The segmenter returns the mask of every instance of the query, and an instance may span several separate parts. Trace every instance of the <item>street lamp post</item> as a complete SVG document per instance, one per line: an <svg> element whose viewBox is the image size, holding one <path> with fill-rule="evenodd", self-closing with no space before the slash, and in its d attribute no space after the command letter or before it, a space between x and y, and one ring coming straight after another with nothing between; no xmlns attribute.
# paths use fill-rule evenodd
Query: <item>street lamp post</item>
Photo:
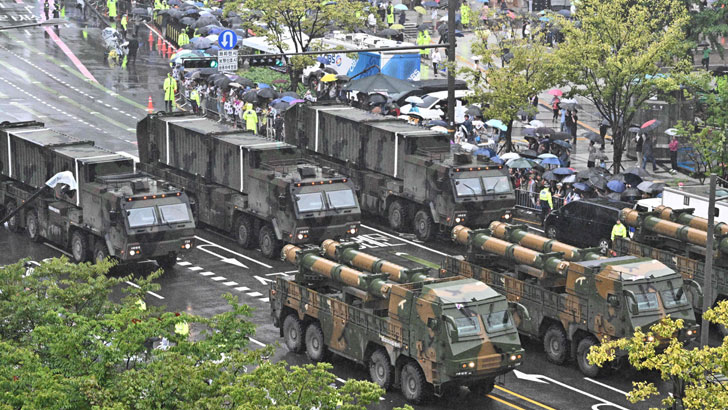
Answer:
<svg viewBox="0 0 728 410"><path fill-rule="evenodd" d="M450 0L448 4L448 31L448 48L447 57L448 55L447 82L448 91L447 98L447 112L448 130L450 134L450 139L454 141L455 125L455 105L454 86L455 88L456 42L455 17L459 1L455 0Z"/></svg>
<svg viewBox="0 0 728 410"><path fill-rule="evenodd" d="M67 24L67 20L58 18L53 18L39 22L28 24L17 25L11 26L0 26L0 30L5 30L25 28L43 26L58 25Z"/></svg>

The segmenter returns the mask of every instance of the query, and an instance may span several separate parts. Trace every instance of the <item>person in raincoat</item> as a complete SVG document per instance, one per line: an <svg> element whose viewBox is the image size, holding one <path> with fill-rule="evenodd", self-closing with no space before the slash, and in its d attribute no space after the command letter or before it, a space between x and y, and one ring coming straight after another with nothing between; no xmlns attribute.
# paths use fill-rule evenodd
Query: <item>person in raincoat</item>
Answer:
<svg viewBox="0 0 728 410"><path fill-rule="evenodd" d="M460 8L461 18L461 23L463 27L464 28L468 27L470 23L470 19L472 12L470 6L468 5L466 0L464 0L461 4Z"/></svg>
<svg viewBox="0 0 728 410"><path fill-rule="evenodd" d="M387 5L386 10L386 19L388 26L390 26L394 24L394 7L390 1Z"/></svg>
<svg viewBox="0 0 728 410"><path fill-rule="evenodd" d="M252 104L248 103L246 106L246 110L243 115L243 119L246 125L246 130L252 131L252 132L257 134L258 117L255 110L253 108Z"/></svg>
<svg viewBox="0 0 728 410"><path fill-rule="evenodd" d="M121 19L120 23L121 27L121 34L123 39L126 40L127 34L128 18L128 14L124 14Z"/></svg>
<svg viewBox="0 0 728 410"><path fill-rule="evenodd" d="M107 0L108 15L110 19L115 20L117 16L117 5L116 0Z"/></svg>
<svg viewBox="0 0 728 410"><path fill-rule="evenodd" d="M430 43L430 37L428 31L429 30L423 30L418 32L417 43L419 45L429 45ZM420 53L421 58L424 59L428 57L429 55L429 50L427 49L420 49L419 53Z"/></svg>
<svg viewBox="0 0 728 410"><path fill-rule="evenodd" d="M182 29L178 37L177 43L179 47L181 47L189 43L190 41L188 34L186 29Z"/></svg>
<svg viewBox="0 0 728 410"><path fill-rule="evenodd" d="M541 213L541 217L542 223L548 214L553 208L553 203L551 193L548 184L544 183L543 187L539 194L539 201L540 207L542 211Z"/></svg>
<svg viewBox="0 0 728 410"><path fill-rule="evenodd" d="M174 107L175 95L176 90L177 92L177 81L173 78L171 73L168 73L168 75L164 82L163 86L164 92L165 110L168 112L172 112Z"/></svg>
<svg viewBox="0 0 728 410"><path fill-rule="evenodd" d="M192 87L190 91L190 100L192 107L193 112L194 114L198 114L199 109L200 105L200 97L198 89L196 87Z"/></svg>

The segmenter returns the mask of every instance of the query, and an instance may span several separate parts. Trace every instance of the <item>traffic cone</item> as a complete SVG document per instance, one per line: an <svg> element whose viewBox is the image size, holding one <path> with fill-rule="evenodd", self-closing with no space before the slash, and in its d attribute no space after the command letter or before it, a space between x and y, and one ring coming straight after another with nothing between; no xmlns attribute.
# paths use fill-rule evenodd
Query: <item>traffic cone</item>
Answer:
<svg viewBox="0 0 728 410"><path fill-rule="evenodd" d="M163 57L165 55L167 50L166 49L166 42L162 42L161 47L161 53Z"/></svg>
<svg viewBox="0 0 728 410"><path fill-rule="evenodd" d="M161 36L158 36L157 47L158 50L161 49L162 44L162 40Z"/></svg>
<svg viewBox="0 0 728 410"><path fill-rule="evenodd" d="M151 114L152 112L153 114L154 110L152 98L153 97L149 96L148 101L147 112Z"/></svg>
<svg viewBox="0 0 728 410"><path fill-rule="evenodd" d="M153 34L151 30L149 32L149 36L148 41L150 44L153 43L154 39L153 38Z"/></svg>

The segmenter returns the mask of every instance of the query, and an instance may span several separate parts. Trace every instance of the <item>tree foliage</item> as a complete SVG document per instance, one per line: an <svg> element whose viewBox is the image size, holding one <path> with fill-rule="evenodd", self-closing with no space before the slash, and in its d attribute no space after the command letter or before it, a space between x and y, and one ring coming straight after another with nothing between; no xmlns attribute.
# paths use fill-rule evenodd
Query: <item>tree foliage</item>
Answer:
<svg viewBox="0 0 728 410"><path fill-rule="evenodd" d="M620 169L622 156L626 143L624 136L640 106L659 91L670 91L679 89L679 74L689 72L693 64L685 57L688 44L685 40L685 29L690 20L684 3L680 0L580 0L576 15L579 25L566 21L560 22L565 39L556 52L564 70L567 82L574 85L572 93L582 96L591 101L602 116L610 122L614 143L614 158L615 172ZM669 76L658 75L664 66L673 66Z"/></svg>
<svg viewBox="0 0 728 410"><path fill-rule="evenodd" d="M653 325L650 330L644 331L638 328L631 337L607 342L599 346L593 346L588 356L589 361L600 366L614 359L616 350L627 350L629 363L637 370L650 370L658 372L663 380L672 381L675 387L673 394L663 398L662 405L669 409L679 401L685 410L722 409L728 408L728 383L720 375L728 374L728 338L724 338L720 346L688 349L675 336L683 327L683 321L667 318L660 323ZM645 400L660 393L653 383L633 382L633 389L626 397L633 403ZM723 325L728 324L728 301L720 301L716 307L703 314L710 322ZM670 340L665 350L658 350L659 339ZM647 341L650 334L656 340L652 342Z"/></svg>
<svg viewBox="0 0 728 410"><path fill-rule="evenodd" d="M723 45L720 41L720 37L728 35L728 0L716 0L711 7L706 7L705 3L701 0L684 0L689 9L690 21L687 30L687 38L690 42L690 47L695 48L704 41L710 44L711 48L718 51L722 58L724 54L724 49Z"/></svg>
<svg viewBox="0 0 728 410"><path fill-rule="evenodd" d="M231 310L210 318L166 312L157 307L140 308L138 302L148 291L159 288L152 281L160 272L135 281L139 288L123 286L127 295L119 304L109 299L113 289L134 278L106 276L110 263L74 265L63 258L46 262L28 272L22 263L0 268L0 408L85 409L219 409L236 408L335 409L364 409L367 404L377 401L383 391L373 383L351 380L336 388L330 364L323 364L288 367L284 362L272 363L267 360L273 353L273 346L257 350L248 349L248 342L255 329L248 319L252 310L229 294L225 296ZM175 333L175 325L185 320L194 331L194 338ZM152 348L152 342L164 338L170 342L167 349Z"/></svg>
<svg viewBox="0 0 728 410"><path fill-rule="evenodd" d="M529 105L528 98L558 83L560 77L556 60L543 43L541 31L535 30L531 39L496 35L496 44L488 44L488 31L476 30L478 39L472 46L473 55L477 56L488 68L483 72L478 69L461 69L467 75L470 88L474 94L467 99L472 103L480 103L484 117L498 119L508 126L506 133L506 152L512 149L511 137L513 121L517 119L520 112L527 112L533 107Z"/></svg>

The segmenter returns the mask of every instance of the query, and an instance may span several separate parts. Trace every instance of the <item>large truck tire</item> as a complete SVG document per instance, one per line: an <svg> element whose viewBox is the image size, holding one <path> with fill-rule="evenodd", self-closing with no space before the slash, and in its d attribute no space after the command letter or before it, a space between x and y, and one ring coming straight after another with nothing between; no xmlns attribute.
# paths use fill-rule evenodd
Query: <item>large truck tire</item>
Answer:
<svg viewBox="0 0 728 410"><path fill-rule="evenodd" d="M32 210L27 213L26 220L26 231L28 236L31 241L35 242L39 242L42 238L40 235L40 224L37 212L36 210Z"/></svg>
<svg viewBox="0 0 728 410"><path fill-rule="evenodd" d="M592 336L587 336L579 341L577 346L576 357L578 366L580 370L585 376L593 378L599 377L602 369L597 365L589 363L587 356L592 346L598 345L598 341Z"/></svg>
<svg viewBox="0 0 728 410"><path fill-rule="evenodd" d="M561 326L554 324L549 327L546 332L543 340L545 352L548 360L553 363L561 365L567 361L569 350L567 336Z"/></svg>
<svg viewBox="0 0 728 410"><path fill-rule="evenodd" d="M482 397L492 392L494 386L495 380L492 378L488 378L490 379L481 380L475 383L468 385L469 390L475 395L479 397Z"/></svg>
<svg viewBox="0 0 728 410"><path fill-rule="evenodd" d="M418 239L424 242L428 241L432 238L434 231L434 222L428 210L422 209L415 214L414 221L414 232Z"/></svg>
<svg viewBox="0 0 728 410"><path fill-rule="evenodd" d="M424 374L419 365L415 362L410 361L404 365L401 371L401 390L404 397L409 401L415 404L419 404L429 397L428 386Z"/></svg>
<svg viewBox="0 0 728 410"><path fill-rule="evenodd" d="M393 378L393 369L386 351L381 348L377 348L371 355L369 363L369 369L371 381L375 383L384 390L388 390L392 386Z"/></svg>
<svg viewBox="0 0 728 410"><path fill-rule="evenodd" d="M95 242L94 246L93 255L93 262L98 263L103 261L109 257L109 252L106 245L102 239L98 238Z"/></svg>
<svg viewBox="0 0 728 410"><path fill-rule="evenodd" d="M408 205L405 201L397 199L393 201L390 205L388 209L388 221L391 228L396 231L401 232L405 231L406 227L408 226L409 216L409 209Z"/></svg>
<svg viewBox="0 0 728 410"><path fill-rule="evenodd" d="M305 337L305 346L307 355L312 362L319 362L326 361L329 353L328 348L326 345L323 332L318 322L313 322L306 328Z"/></svg>
<svg viewBox="0 0 728 410"><path fill-rule="evenodd" d="M159 267L163 269L165 272L170 271L173 269L177 262L177 253L172 253L167 255L159 257L155 259Z"/></svg>
<svg viewBox="0 0 728 410"><path fill-rule="evenodd" d="M294 353L299 353L303 352L305 346L304 343L304 336L303 323L294 314L290 314L283 320L283 333L285 344L288 350Z"/></svg>
<svg viewBox="0 0 728 410"><path fill-rule="evenodd" d="M236 219L234 225L233 235L237 242L240 246L246 249L252 248L255 244L255 235L253 227L253 222L249 216L240 213Z"/></svg>
<svg viewBox="0 0 728 410"><path fill-rule="evenodd" d="M12 232L17 233L21 231L20 220L17 214L11 218L7 221L8 229ZM15 202L9 201L6 207L6 214L9 214L15 211Z"/></svg>
<svg viewBox="0 0 728 410"><path fill-rule="evenodd" d="M79 263L86 262L88 259L89 250L88 247L88 239L87 235L83 232L78 230L74 230L71 236L70 244L71 252L74 262Z"/></svg>
<svg viewBox="0 0 728 410"><path fill-rule="evenodd" d="M265 224L262 228L259 233L259 244L261 252L264 256L270 259L277 259L280 255L280 251L281 245L276 236L272 226L269 224Z"/></svg>

